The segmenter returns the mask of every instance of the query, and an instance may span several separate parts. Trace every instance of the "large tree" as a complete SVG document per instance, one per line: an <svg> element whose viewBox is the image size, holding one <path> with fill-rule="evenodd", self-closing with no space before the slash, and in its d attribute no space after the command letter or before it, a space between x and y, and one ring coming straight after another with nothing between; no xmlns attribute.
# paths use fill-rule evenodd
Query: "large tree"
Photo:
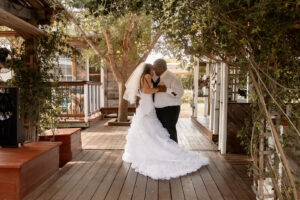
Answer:
<svg viewBox="0 0 300 200"><path fill-rule="evenodd" d="M65 13L65 15L76 27L79 31L81 36L85 39L92 49L109 68L112 72L115 79L118 84L119 94L119 104L118 121L123 122L127 121L128 112L127 114L128 103L123 97L125 89L125 83L132 72L140 63L145 61L161 35L159 20L154 20L153 15L158 9L158 5L154 4L149 4L145 5L140 1L109 1L87 0L83 1L79 0L73 0L68 2L68 7L76 8L80 12L74 12L68 8ZM146 10L150 5L153 9L150 11Z"/></svg>

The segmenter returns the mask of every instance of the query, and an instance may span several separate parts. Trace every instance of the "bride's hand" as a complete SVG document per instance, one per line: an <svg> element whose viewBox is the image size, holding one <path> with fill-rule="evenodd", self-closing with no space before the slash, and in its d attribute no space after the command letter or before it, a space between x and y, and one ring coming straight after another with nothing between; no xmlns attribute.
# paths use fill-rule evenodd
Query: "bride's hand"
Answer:
<svg viewBox="0 0 300 200"><path fill-rule="evenodd" d="M166 86L164 85L158 85L159 91L157 92L166 92L167 90Z"/></svg>

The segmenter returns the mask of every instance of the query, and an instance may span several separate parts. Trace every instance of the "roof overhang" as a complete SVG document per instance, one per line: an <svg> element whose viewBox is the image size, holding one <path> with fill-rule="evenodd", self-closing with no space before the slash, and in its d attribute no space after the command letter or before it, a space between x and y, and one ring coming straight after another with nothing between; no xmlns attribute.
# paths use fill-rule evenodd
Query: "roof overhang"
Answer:
<svg viewBox="0 0 300 200"><path fill-rule="evenodd" d="M8 27L14 30L21 36L25 39L47 36L47 33L46 33L38 28L14 15L1 8L0 9L0 24Z"/></svg>

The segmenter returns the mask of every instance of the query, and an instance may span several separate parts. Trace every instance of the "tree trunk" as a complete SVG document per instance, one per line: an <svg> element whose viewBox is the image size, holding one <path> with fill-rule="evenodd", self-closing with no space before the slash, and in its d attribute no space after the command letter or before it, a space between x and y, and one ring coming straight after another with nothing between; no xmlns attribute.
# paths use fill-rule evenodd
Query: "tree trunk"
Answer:
<svg viewBox="0 0 300 200"><path fill-rule="evenodd" d="M125 99L124 101L123 96L126 88L125 87L125 81L123 81L118 83L119 91L119 104L118 108L119 106L118 113L118 122L127 122L128 120L128 103Z"/></svg>

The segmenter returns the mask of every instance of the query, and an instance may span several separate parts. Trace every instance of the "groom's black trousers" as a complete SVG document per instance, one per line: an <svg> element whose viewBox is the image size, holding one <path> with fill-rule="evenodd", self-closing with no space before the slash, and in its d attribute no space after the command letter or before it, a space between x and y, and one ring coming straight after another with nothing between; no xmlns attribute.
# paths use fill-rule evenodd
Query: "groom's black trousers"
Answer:
<svg viewBox="0 0 300 200"><path fill-rule="evenodd" d="M170 138L176 142L178 142L177 137L177 133L176 126L178 119L180 111L180 106L167 106L169 107L157 108L156 109L156 113L158 118L161 122L163 126L163 127L167 129L170 135Z"/></svg>

